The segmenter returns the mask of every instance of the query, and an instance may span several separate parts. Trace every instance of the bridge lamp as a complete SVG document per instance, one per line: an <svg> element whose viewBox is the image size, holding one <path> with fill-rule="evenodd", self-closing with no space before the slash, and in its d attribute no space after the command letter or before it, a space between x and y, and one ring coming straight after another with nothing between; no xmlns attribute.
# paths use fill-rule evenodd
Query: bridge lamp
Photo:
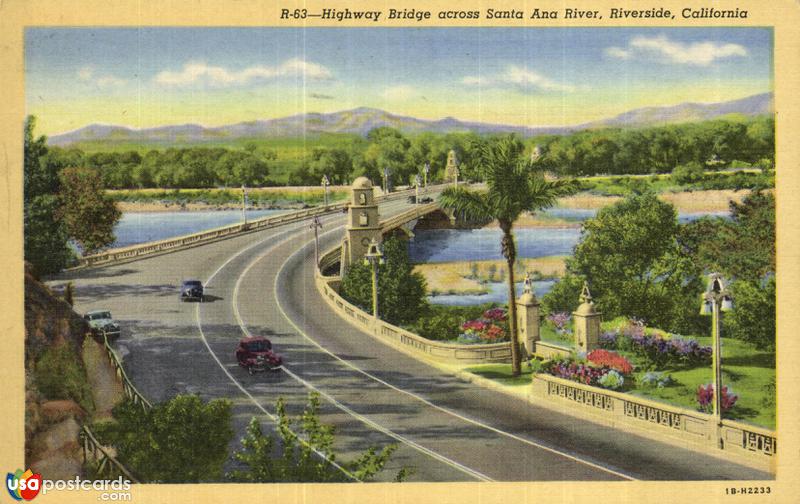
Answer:
<svg viewBox="0 0 800 504"><path fill-rule="evenodd" d="M372 286L373 308L373 316L377 321L378 317L378 269L379 265L383 265L385 262L381 251L376 240L373 238L365 255L364 264L372 267Z"/></svg>
<svg viewBox="0 0 800 504"><path fill-rule="evenodd" d="M322 228L322 224L318 216L313 216L312 222L310 226L314 230L315 244L315 265L319 268L319 236L318 231Z"/></svg>
<svg viewBox="0 0 800 504"><path fill-rule="evenodd" d="M421 182L421 178L419 174L416 174L414 179L415 183L415 203L419 204L420 203L419 192Z"/></svg>
<svg viewBox="0 0 800 504"><path fill-rule="evenodd" d="M427 188L428 184L428 179L431 167L430 162L426 162L424 166L424 187Z"/></svg>
<svg viewBox="0 0 800 504"><path fill-rule="evenodd" d="M718 446L722 448L722 440L720 436L722 420L721 393L722 384L721 361L721 312L726 312L733 309L732 298L721 276L717 273L711 273L709 277L707 290L701 296L701 304L700 315L712 315L712 363L714 371L713 390L713 415L717 425L717 434Z"/></svg>

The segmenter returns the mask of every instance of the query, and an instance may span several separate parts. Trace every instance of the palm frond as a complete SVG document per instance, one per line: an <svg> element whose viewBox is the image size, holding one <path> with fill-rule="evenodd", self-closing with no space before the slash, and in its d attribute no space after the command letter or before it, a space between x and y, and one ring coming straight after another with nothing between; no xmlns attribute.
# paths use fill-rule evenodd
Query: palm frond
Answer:
<svg viewBox="0 0 800 504"><path fill-rule="evenodd" d="M460 187L447 187L441 194L438 201L442 207L453 210L458 214L463 214L466 218L474 220L485 220L494 218L487 203L487 197L486 193L467 189Z"/></svg>

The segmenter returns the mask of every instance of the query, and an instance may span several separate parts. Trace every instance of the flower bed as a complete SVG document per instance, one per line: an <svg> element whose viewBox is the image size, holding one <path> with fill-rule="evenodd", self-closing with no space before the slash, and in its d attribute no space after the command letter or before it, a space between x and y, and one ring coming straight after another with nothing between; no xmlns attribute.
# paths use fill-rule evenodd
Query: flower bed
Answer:
<svg viewBox="0 0 800 504"><path fill-rule="evenodd" d="M470 320L461 325L462 332L459 336L456 342L464 344L484 344L497 343L509 340L508 334L507 311L503 308L492 308L484 311L482 318Z"/></svg>
<svg viewBox="0 0 800 504"><path fill-rule="evenodd" d="M600 346L605 349L618 349L632 352L652 366L659 367L670 365L682 364L695 366L711 364L712 350L710 346L701 346L695 339L685 338L677 335L655 332L648 334L642 322L633 319L614 330L603 332L600 337Z"/></svg>
<svg viewBox="0 0 800 504"><path fill-rule="evenodd" d="M607 350L595 350L586 356L586 360L564 359L553 361L541 366L539 370L557 377L589 385L598 386L609 389L616 390L622 389L626 382L626 377L630 378L634 368L625 357Z"/></svg>

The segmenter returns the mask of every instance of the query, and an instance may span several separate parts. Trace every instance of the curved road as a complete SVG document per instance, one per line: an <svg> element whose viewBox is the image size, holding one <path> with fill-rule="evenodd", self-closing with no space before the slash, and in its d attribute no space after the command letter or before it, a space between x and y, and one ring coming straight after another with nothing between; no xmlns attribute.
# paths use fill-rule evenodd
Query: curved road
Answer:
<svg viewBox="0 0 800 504"><path fill-rule="evenodd" d="M224 397L233 400L235 439L239 440L251 416L258 416L269 429L276 398L285 397L290 413L299 413L310 389L322 394L321 421L335 425L339 460L349 460L370 446L397 443L399 447L380 479L391 479L403 465L415 469L410 481L496 481L669 479L676 480L735 479L771 479L770 474L566 416L471 385L381 343L335 315L314 288L313 234L307 222L287 225L207 245L109 267L73 272L50 283L75 282L77 311L108 308L123 324L123 334L116 344L132 380L146 397L157 402L179 393L196 393L207 399ZM254 334L268 336L285 359L285 371L250 375L235 364L234 349L240 338ZM198 278L207 284L208 303L181 303L176 296L181 279ZM336 214L323 218L322 250L337 244L344 232L344 215ZM382 219L405 209L409 205L398 201L381 204Z"/></svg>

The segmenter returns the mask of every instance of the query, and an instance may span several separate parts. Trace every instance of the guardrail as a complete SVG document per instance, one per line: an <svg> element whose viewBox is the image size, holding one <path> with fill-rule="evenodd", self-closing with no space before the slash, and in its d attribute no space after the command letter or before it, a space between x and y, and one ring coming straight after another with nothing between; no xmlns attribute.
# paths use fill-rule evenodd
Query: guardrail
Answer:
<svg viewBox="0 0 800 504"><path fill-rule="evenodd" d="M136 405L141 407L145 411L153 407L151 404L135 387L128 377L121 362L114 351L111 347L105 334L103 338L104 347L110 362L114 368L117 376L122 383L125 396Z"/></svg>
<svg viewBox="0 0 800 504"><path fill-rule="evenodd" d="M80 433L81 442L83 451L83 459L84 463L91 461L97 464L95 478L100 479L113 480L121 476L133 483L141 483L130 472L127 468L118 461L96 438L90 429L85 424Z"/></svg>
<svg viewBox="0 0 800 504"><path fill-rule="evenodd" d="M96 476L108 479L115 479L119 476L123 476L133 483L140 483L124 465L115 458L96 438L88 426L84 424L80 435L83 451L83 459L84 463L91 461L97 464L96 470ZM110 362L122 384L125 396L144 411L151 409L152 405L136 388L127 376L121 362L109 343L107 337L103 334L103 345Z"/></svg>
<svg viewBox="0 0 800 504"><path fill-rule="evenodd" d="M430 340L406 330L375 318L354 305L343 299L331 285L340 281L339 277L323 277L317 269L316 282L318 290L330 307L341 316L356 326L364 330L378 339L385 341L404 351L423 357L446 363L472 364L510 362L511 356L511 347L509 343L466 345L446 343ZM333 249L322 256L327 258L338 250Z"/></svg>
<svg viewBox="0 0 800 504"><path fill-rule="evenodd" d="M776 432L739 422L724 419L719 429L712 415L646 399L629 394L594 387L538 372L532 379L532 397L550 402L557 402L562 406L573 405L578 413L594 416L615 428L626 430L633 428L644 429L653 436L674 438L684 444L702 448L707 453L714 454L719 452L718 438L722 439L722 451L736 454L753 462L753 454L758 465L773 468L776 451L777 437ZM566 408L559 407L560 412Z"/></svg>
<svg viewBox="0 0 800 504"><path fill-rule="evenodd" d="M96 254L84 256L79 259L79 265L70 270L106 265L133 260L145 256L171 252L239 235L258 231L303 220L315 216L323 215L340 211L349 206L349 201L336 204L302 210L254 220L247 222L225 226L201 232L153 242L112 249ZM377 197L377 201L391 201L404 198L414 193L413 188ZM429 186L434 189L439 186Z"/></svg>

